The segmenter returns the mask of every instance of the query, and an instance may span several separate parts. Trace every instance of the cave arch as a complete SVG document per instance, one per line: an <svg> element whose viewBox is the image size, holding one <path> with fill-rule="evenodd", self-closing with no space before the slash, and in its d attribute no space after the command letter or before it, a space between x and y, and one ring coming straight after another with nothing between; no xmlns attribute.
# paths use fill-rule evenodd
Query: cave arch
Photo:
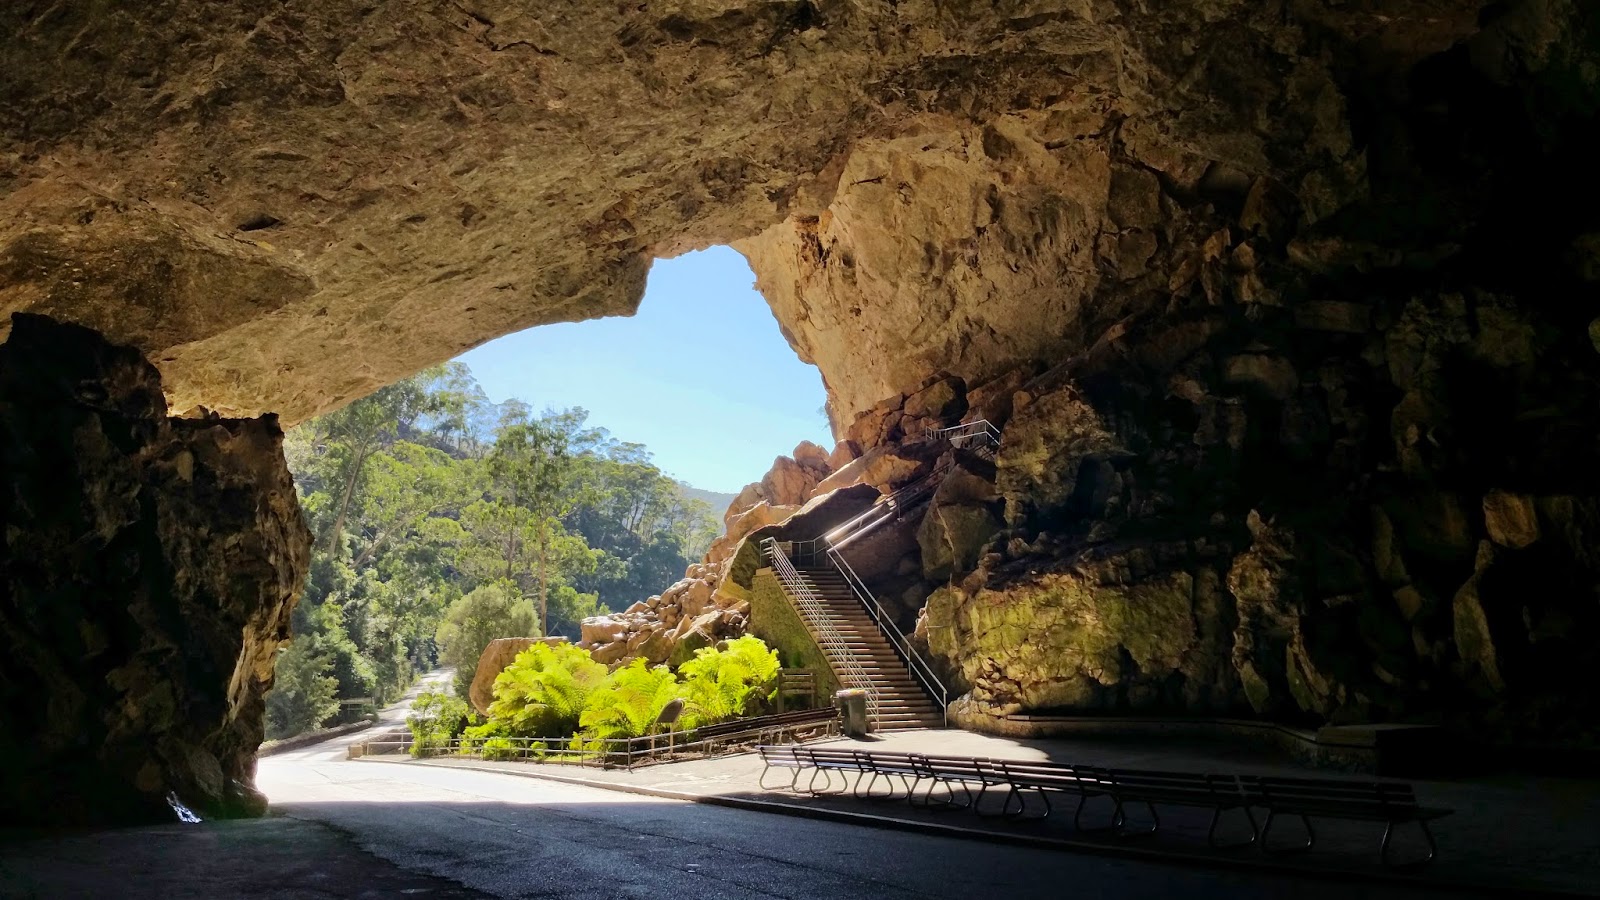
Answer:
<svg viewBox="0 0 1600 900"><path fill-rule="evenodd" d="M1595 444L1600 226L1600 179L1580 154L1595 143L1600 12L1578 1L1383 0L1353 7L1074 3L989 4L687 0L664 9L508 2L386 7L362 16L341 4L81 6L14 4L0 13L7 44L0 117L0 305L90 327L157 365L171 411L303 420L502 333L636 309L651 258L728 242L747 255L791 343L822 369L838 434L868 444L887 438L872 425L940 373L1004 399L1012 453L998 462L1007 540L981 578L938 601L953 613L976 597L1146 596L1116 580L1142 572L1164 603L1185 587L1201 649L1178 654L1124 634L1100 635L1105 664L1063 669L1062 654L1016 655L1004 628L951 649L953 664L1003 657L1014 672L1044 672L1042 693L972 682L978 712L1147 700L1296 711L1330 720L1407 715L1496 723L1498 738L1592 739L1596 714L1566 691L1593 656L1593 529L1600 516L1589 454ZM1083 583L1031 587L1010 568L1069 560L1068 538L1149 543ZM1099 512L1081 535L1042 527L1072 497ZM1131 661L1140 674L1181 671L1182 683L1097 678ZM1570 201L1556 217L1538 211L1552 194ZM1152 548L1182 543L1181 565ZM246 776L236 753L219 777Z"/></svg>

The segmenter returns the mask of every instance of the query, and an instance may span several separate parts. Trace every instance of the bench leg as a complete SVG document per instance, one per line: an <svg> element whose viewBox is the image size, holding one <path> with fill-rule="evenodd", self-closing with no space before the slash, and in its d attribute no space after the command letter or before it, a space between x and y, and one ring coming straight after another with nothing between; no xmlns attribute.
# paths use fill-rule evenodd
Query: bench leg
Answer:
<svg viewBox="0 0 1600 900"><path fill-rule="evenodd" d="M1427 822L1421 818L1415 820L1427 844L1428 851L1425 857L1398 864L1391 861L1390 854L1391 842L1396 825L1401 824L1391 820L1387 823L1380 847L1381 860L1385 866L1396 868L1407 867L1420 867L1433 861L1437 854L1437 846Z"/></svg>
<svg viewBox="0 0 1600 900"><path fill-rule="evenodd" d="M973 805L973 798L970 790L966 784L936 777L930 780L929 787L924 796L924 808L931 808L936 805L942 808L951 809L970 809ZM946 792L946 798L939 801L934 800L933 793L936 786L941 784L945 786ZM955 788L959 784L964 795L962 800L956 801Z"/></svg>
<svg viewBox="0 0 1600 900"><path fill-rule="evenodd" d="M992 817L1006 815L1005 810L1009 800L1002 804L1002 809L998 812L984 812L982 808L982 804L987 792L993 786L991 783L985 782L979 792L977 797L971 808L979 815L985 817Z"/></svg>
<svg viewBox="0 0 1600 900"><path fill-rule="evenodd" d="M1150 828L1136 831L1127 830L1125 816L1119 828L1119 837L1124 838L1146 836L1155 834L1160 829L1160 820L1157 810L1151 801L1139 801L1145 803L1151 820Z"/></svg>
<svg viewBox="0 0 1600 900"><path fill-rule="evenodd" d="M1085 826L1082 822L1083 814L1088 802L1095 795L1081 794L1074 818L1074 825L1077 830L1088 832L1106 831L1120 829L1124 821L1124 815L1120 801L1111 795L1100 795L1108 797L1114 805L1112 821L1107 825Z"/></svg>
<svg viewBox="0 0 1600 900"><path fill-rule="evenodd" d="M1222 806L1214 808L1208 835L1208 842L1213 848L1226 849L1249 846L1257 842L1258 836L1257 824L1249 807L1238 807L1248 819L1250 828L1250 835L1247 840L1237 841L1224 844L1219 842L1217 838L1218 827L1224 811Z"/></svg>
<svg viewBox="0 0 1600 900"><path fill-rule="evenodd" d="M871 778L868 782L864 794L861 790L861 778L857 780L855 796L859 799L894 799L896 794L893 780L896 775L873 772ZM887 785L887 794L879 795L874 793L875 785L881 776Z"/></svg>
<svg viewBox="0 0 1600 900"><path fill-rule="evenodd" d="M816 767L808 786L808 792L814 796L826 793L835 793L832 784L833 777L832 770ZM848 785L848 779L841 776L842 784L839 793ZM823 788L818 788L816 783L820 775L824 780Z"/></svg>
<svg viewBox="0 0 1600 900"><path fill-rule="evenodd" d="M1260 833L1260 845L1263 852L1268 853L1292 853L1309 851L1314 847L1315 839L1315 832L1308 817L1304 815L1299 815L1306 833L1306 840L1301 846L1273 847L1269 841L1269 835L1277 816L1277 812L1269 810L1267 819Z"/></svg>
<svg viewBox="0 0 1600 900"><path fill-rule="evenodd" d="M778 785L770 786L765 785L764 780L766 776L772 769L771 765L767 764L758 780L758 786L765 790L777 790L781 789ZM787 789L793 791L800 772L799 768L795 768L791 782Z"/></svg>
<svg viewBox="0 0 1600 900"><path fill-rule="evenodd" d="M1043 813L1038 815L1026 816L1027 808L1023 793L1024 789L1012 786L1002 807L1002 814L1010 817L1027 820L1041 820L1047 818L1052 811L1047 792L1041 789L1029 789L1038 794L1044 807ZM1011 806L1013 798L1016 802L1016 809L1012 811Z"/></svg>

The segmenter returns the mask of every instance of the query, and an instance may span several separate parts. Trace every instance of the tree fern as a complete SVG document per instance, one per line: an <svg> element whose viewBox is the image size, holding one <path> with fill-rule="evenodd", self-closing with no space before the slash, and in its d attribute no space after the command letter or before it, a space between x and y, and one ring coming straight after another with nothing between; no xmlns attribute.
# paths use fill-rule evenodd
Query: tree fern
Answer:
<svg viewBox="0 0 1600 900"><path fill-rule="evenodd" d="M758 638L748 635L727 642L724 651L707 648L696 651L694 658L682 664L678 672L685 678L684 689L689 708L696 724L711 724L747 714L756 699L770 699L780 666L777 654Z"/></svg>
<svg viewBox="0 0 1600 900"><path fill-rule="evenodd" d="M513 734L523 736L552 737L570 735L579 727L579 720L592 694L606 680L606 667L593 661L587 651L568 645L551 646L537 643L517 656L514 662L496 678L489 715L503 724Z"/></svg>
<svg viewBox="0 0 1600 900"><path fill-rule="evenodd" d="M651 668L643 658L637 658L629 665L618 670L609 677L604 685L589 698L589 707L581 715L580 724L598 738L627 738L647 734L667 705L682 695L682 687L670 670L663 666Z"/></svg>

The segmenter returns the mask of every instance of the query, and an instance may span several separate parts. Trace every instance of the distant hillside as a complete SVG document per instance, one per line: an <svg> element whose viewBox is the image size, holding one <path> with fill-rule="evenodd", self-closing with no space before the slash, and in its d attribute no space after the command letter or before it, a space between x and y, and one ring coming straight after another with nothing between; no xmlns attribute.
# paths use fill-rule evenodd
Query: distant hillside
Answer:
<svg viewBox="0 0 1600 900"><path fill-rule="evenodd" d="M711 508L712 513L719 524L723 514L734 499L736 495L731 493L721 493L695 488L679 481L679 488L685 497L705 501Z"/></svg>

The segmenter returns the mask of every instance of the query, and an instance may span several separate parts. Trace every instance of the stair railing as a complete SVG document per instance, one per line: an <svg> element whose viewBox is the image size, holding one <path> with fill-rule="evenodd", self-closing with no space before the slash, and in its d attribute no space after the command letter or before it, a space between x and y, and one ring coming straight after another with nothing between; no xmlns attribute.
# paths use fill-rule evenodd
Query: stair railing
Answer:
<svg viewBox="0 0 1600 900"><path fill-rule="evenodd" d="M892 493L855 517L828 531L809 544L820 542L820 547L811 547L812 551L824 552L840 548L872 531L891 518L899 518L916 507L923 499L934 491L953 463L947 460L937 465L924 476ZM991 460L1002 436L1000 431L987 420L977 420L946 428L929 429L925 435L931 439L947 441L953 448L970 450Z"/></svg>
<svg viewBox="0 0 1600 900"><path fill-rule="evenodd" d="M761 543L768 560L782 585L821 649L835 667L843 687L863 690L866 694L869 720L875 724L879 719L879 701L877 689L845 639L834 626L823 601L803 580L778 541L769 537Z"/></svg>
<svg viewBox="0 0 1600 900"><path fill-rule="evenodd" d="M833 624L821 599L804 583L789 555L810 565L826 559L845 579L854 594L912 674L939 706L947 726L948 690L900 630L840 551L847 545L874 531L881 523L902 517L935 491L952 464L947 459L920 478L883 498L861 514L809 541L780 542L770 537L761 543L771 566L828 659L837 663L837 672L844 686L865 690L870 720L878 721L878 691L855 655ZM985 419L949 427L928 429L926 436L992 459L1002 433Z"/></svg>
<svg viewBox="0 0 1600 900"><path fill-rule="evenodd" d="M931 667L910 643L838 549L829 549L828 558L844 577L855 595L886 637L893 648L930 697L938 703L944 726L948 727L948 691Z"/></svg>

